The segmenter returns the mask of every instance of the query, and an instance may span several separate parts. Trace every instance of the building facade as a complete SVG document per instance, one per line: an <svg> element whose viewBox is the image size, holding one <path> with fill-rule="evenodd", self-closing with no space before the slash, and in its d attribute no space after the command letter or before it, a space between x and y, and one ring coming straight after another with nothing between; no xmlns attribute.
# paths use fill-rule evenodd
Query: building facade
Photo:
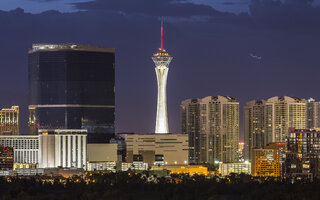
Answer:
<svg viewBox="0 0 320 200"><path fill-rule="evenodd" d="M29 118L28 121L28 134L31 135L38 135L38 128L36 122L36 107L32 106L29 105L28 108L28 115L29 113L28 118Z"/></svg>
<svg viewBox="0 0 320 200"><path fill-rule="evenodd" d="M306 128L311 129L320 128L320 102L315 100L311 98L307 100L306 101Z"/></svg>
<svg viewBox="0 0 320 200"><path fill-rule="evenodd" d="M244 108L244 137L245 143L244 160L247 161L251 161L251 149L254 148L262 148L266 145L265 124L265 101L263 100L254 100L249 102L248 102Z"/></svg>
<svg viewBox="0 0 320 200"><path fill-rule="evenodd" d="M200 158L200 138L201 140L200 133L200 99L187 99L189 100L182 101L180 108L181 108L182 130L183 135L184 134L188 134L189 148L189 163L192 164L196 164L201 163Z"/></svg>
<svg viewBox="0 0 320 200"><path fill-rule="evenodd" d="M57 129L47 130L39 130L39 150L40 148L39 157L39 168L55 168L59 167L66 168L81 168L86 169L87 163L87 130Z"/></svg>
<svg viewBox="0 0 320 200"><path fill-rule="evenodd" d="M267 143L278 142L285 142L286 136L288 132L289 128L305 129L306 125L306 104L304 100L299 98L286 96L282 97L277 97L277 96L268 99L266 103L266 129Z"/></svg>
<svg viewBox="0 0 320 200"><path fill-rule="evenodd" d="M182 118L182 132L188 134L190 139L193 139L190 143L190 157L195 164L200 164L205 163L218 166L219 162L229 163L232 162L238 162L239 123L239 103L233 97L215 96L209 96L202 99L194 100L189 99L182 102L181 106Z"/></svg>
<svg viewBox="0 0 320 200"><path fill-rule="evenodd" d="M282 175L282 171L283 157L285 150L285 143L272 143L262 148L264 149L257 149L253 148L251 152L252 154L251 159L252 157L251 168L251 174L252 176L265 177L281 177Z"/></svg>
<svg viewBox="0 0 320 200"><path fill-rule="evenodd" d="M246 143L242 142L239 142L239 146L238 151L239 162L244 162L244 144Z"/></svg>
<svg viewBox="0 0 320 200"><path fill-rule="evenodd" d="M286 147L285 170L285 177L290 178L300 176L320 177L320 130L300 129L290 129L286 141Z"/></svg>
<svg viewBox="0 0 320 200"><path fill-rule="evenodd" d="M11 147L2 147L4 146L0 147L0 170L9 170L13 169L14 160L13 157L13 148Z"/></svg>
<svg viewBox="0 0 320 200"><path fill-rule="evenodd" d="M231 173L240 174L244 173L245 174L251 174L251 163L245 162L247 163L224 163L220 162L219 165L219 174L222 176L227 176L231 174Z"/></svg>
<svg viewBox="0 0 320 200"><path fill-rule="evenodd" d="M125 136L127 147L126 163L133 163L137 162L146 163L149 165L188 165L188 135L184 134L126 134Z"/></svg>
<svg viewBox="0 0 320 200"><path fill-rule="evenodd" d="M39 162L39 155L38 157L39 149L39 137L37 136L25 136L22 135L18 136L0 136L0 146L6 147L10 147L14 149L14 163L34 164L38 164Z"/></svg>
<svg viewBox="0 0 320 200"><path fill-rule="evenodd" d="M209 174L208 169L207 167L200 165L194 165L182 166L172 165L170 166L152 166L150 170L154 173L155 172L162 172L166 171L169 172L165 174L161 174L161 176L167 176L171 174L183 174L196 175L194 174L206 176Z"/></svg>
<svg viewBox="0 0 320 200"><path fill-rule="evenodd" d="M122 154L122 152L119 147L120 145L116 143L109 144L107 143L105 144L88 144L87 147L87 167L88 171L101 170L107 170L115 172L115 171L119 170L120 162L123 162L121 152Z"/></svg>
<svg viewBox="0 0 320 200"><path fill-rule="evenodd" d="M251 149L254 148L260 149L267 145L271 143L278 142L285 142L285 139L288 132L289 128L302 128L302 129L306 127L306 118L307 106L305 100L298 98L285 96L281 97L277 96L270 98L266 101L262 100L254 100L247 103L244 109L244 127L245 149L245 161L251 161Z"/></svg>
<svg viewBox="0 0 320 200"><path fill-rule="evenodd" d="M4 108L0 110L0 135L19 135L19 106L13 106L10 108Z"/></svg>
<svg viewBox="0 0 320 200"><path fill-rule="evenodd" d="M115 60L113 48L107 48L70 44L34 44L29 52L28 74L29 78L29 110L30 108L29 126L30 134L37 134L37 129L86 129L88 132L88 143L104 143L114 136L114 126L115 90L114 86L115 78Z"/></svg>
<svg viewBox="0 0 320 200"><path fill-rule="evenodd" d="M235 98L224 96L219 96L215 97L209 96L202 99L200 105L200 118L202 139L203 146L200 141L201 147L201 155L202 161L211 164L218 165L219 162L230 163L238 162L238 157L237 150L238 152L239 132L239 102L237 102Z"/></svg>

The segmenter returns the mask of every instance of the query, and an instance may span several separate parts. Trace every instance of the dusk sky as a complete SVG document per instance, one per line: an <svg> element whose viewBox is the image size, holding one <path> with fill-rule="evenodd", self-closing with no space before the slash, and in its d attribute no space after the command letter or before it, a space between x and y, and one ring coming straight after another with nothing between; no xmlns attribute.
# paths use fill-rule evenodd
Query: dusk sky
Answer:
<svg viewBox="0 0 320 200"><path fill-rule="evenodd" d="M168 112L170 132L180 133L180 102L188 98L201 98L206 96L227 95L237 98L240 102L240 117L243 118L243 107L247 101L285 95L306 98L312 97L320 101L319 85L320 65L320 8L317 2L306 0L288 0L282 1L260 0L210 0L177 1L173 0L95 0L91 1L81 0L0 0L0 40L1 70L0 89L1 93L0 106L5 107L17 104L21 106L22 134L27 132L27 96L28 92L27 71L27 51L33 43L60 43L67 42L112 47L116 48L116 132L154 132L156 108L157 87L154 66L151 57L160 45L160 18L165 19L165 38L164 47L174 58L170 66L168 81ZM243 133L241 120L241 135Z"/></svg>

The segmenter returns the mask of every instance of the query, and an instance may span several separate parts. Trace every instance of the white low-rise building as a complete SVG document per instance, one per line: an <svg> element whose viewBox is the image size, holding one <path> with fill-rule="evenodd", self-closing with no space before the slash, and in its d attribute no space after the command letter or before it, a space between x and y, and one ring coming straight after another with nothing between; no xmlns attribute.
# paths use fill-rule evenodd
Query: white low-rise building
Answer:
<svg viewBox="0 0 320 200"><path fill-rule="evenodd" d="M21 135L20 136L14 135L7 136L5 135L1 135L0 138L0 146L7 147L13 147L14 149L14 163L22 163L37 164L39 161L38 152L39 154L39 137L34 135L30 136L26 135L25 136Z"/></svg>
<svg viewBox="0 0 320 200"><path fill-rule="evenodd" d="M81 168L86 169L87 163L87 130L79 129L74 130L72 129L53 129L51 130L39 130L39 168L55 168L59 167L66 168Z"/></svg>

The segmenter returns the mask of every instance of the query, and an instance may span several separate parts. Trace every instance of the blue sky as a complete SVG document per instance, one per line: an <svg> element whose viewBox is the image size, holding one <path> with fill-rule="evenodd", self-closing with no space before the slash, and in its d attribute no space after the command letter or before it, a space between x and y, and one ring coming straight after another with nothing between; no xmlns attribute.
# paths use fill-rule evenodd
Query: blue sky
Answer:
<svg viewBox="0 0 320 200"><path fill-rule="evenodd" d="M3 10L12 10L19 7L24 9L27 12L35 13L39 13L48 10L58 10L62 12L70 12L75 11L74 7L70 4L72 3L89 1L87 0L1 0L0 3L0 9Z"/></svg>

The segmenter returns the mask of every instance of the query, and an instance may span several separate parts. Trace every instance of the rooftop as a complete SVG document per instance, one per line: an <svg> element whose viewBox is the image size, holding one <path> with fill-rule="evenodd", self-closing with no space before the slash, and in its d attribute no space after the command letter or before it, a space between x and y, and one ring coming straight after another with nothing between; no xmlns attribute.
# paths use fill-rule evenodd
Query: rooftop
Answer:
<svg viewBox="0 0 320 200"><path fill-rule="evenodd" d="M34 44L32 45L32 49L29 49L28 53L32 53L40 51L57 51L66 50L83 51L102 52L107 52L114 53L115 49L113 48L109 48L94 46L84 45L80 45L73 43L63 43L59 44L49 43L41 43L37 44Z"/></svg>

